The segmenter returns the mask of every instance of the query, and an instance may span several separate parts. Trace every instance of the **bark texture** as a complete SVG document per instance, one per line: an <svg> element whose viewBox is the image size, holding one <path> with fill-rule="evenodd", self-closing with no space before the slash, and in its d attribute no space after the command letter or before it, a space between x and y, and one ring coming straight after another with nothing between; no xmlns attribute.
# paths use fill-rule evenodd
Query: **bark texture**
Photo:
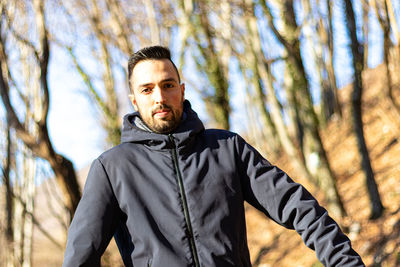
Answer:
<svg viewBox="0 0 400 267"><path fill-rule="evenodd" d="M357 140L358 149L361 159L361 166L364 173L366 185L370 200L371 212L370 216L372 220L381 217L383 211L383 207L371 164L368 149L365 140L363 128L361 103L362 97L363 87L362 83L363 59L362 47L357 39L355 17L353 7L351 0L345 0L345 10L347 23L349 32L349 36L351 40L351 49L353 58L352 60L354 72L354 78L351 102L352 120L353 127Z"/></svg>

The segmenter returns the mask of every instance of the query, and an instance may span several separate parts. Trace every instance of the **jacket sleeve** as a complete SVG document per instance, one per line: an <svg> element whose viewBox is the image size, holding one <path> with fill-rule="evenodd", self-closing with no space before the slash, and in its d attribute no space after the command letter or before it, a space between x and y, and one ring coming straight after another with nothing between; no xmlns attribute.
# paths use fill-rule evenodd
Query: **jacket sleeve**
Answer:
<svg viewBox="0 0 400 267"><path fill-rule="evenodd" d="M92 164L87 178L82 197L77 208L68 232L67 242L63 266L64 267L91 266L100 266L100 260L115 231L118 220L119 222L120 211L110 183L108 177L102 164L98 158Z"/></svg>
<svg viewBox="0 0 400 267"><path fill-rule="evenodd" d="M352 249L350 240L343 233L335 221L330 217L325 209L319 205L315 198L301 185L292 181L288 175L278 168L273 166L239 136L236 143L238 154L237 159L240 169L242 188L245 200L250 204L265 214L279 224L287 228L296 230L307 246L315 251L318 258L324 266L365 266L362 261L361 257Z"/></svg>

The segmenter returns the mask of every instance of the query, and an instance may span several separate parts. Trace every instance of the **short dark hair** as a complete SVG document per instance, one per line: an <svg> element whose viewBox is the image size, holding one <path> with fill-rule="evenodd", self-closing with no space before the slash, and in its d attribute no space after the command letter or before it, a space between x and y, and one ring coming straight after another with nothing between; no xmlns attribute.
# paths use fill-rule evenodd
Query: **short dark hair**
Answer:
<svg viewBox="0 0 400 267"><path fill-rule="evenodd" d="M176 66L172 60L170 51L167 47L159 46L148 46L150 47L145 47L141 49L136 52L129 58L128 65L128 80L129 86L132 90L130 81L133 70L137 63L141 61L148 60L159 60L166 59L170 61L174 67L177 73L178 77L178 81L180 82L180 77L179 72Z"/></svg>

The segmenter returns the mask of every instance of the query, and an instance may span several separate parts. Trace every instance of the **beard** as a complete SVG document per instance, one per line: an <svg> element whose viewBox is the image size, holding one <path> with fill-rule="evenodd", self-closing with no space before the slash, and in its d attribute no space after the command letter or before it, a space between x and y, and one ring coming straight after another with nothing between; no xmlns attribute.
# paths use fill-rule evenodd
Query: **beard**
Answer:
<svg viewBox="0 0 400 267"><path fill-rule="evenodd" d="M143 112L138 106L138 111L143 121L149 129L156 133L165 134L170 133L178 127L181 121L183 110L183 100L179 108L175 109L168 105L162 104L158 105L151 110L150 114ZM159 118L155 117L156 112L162 110L168 110L169 112L168 117Z"/></svg>

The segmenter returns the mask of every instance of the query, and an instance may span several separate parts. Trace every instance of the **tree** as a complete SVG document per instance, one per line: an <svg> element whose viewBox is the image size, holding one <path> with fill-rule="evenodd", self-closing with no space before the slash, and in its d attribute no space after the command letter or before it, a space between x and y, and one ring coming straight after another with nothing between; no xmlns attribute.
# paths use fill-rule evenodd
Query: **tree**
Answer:
<svg viewBox="0 0 400 267"><path fill-rule="evenodd" d="M338 97L338 92L337 90L335 72L333 68L333 52L330 46L332 41L329 39L334 37L330 32L330 23L325 23L319 7L319 1L316 2L314 6L309 0L302 0L303 13L306 14L303 20L302 30L307 40L308 47L311 51L312 59L310 57L309 61L314 61L316 71L320 87L320 105L319 117L320 127L324 127L334 113L341 117L341 109ZM331 3L326 3L328 12L328 20L329 18L329 12ZM324 59L324 55L328 55Z"/></svg>
<svg viewBox="0 0 400 267"><path fill-rule="evenodd" d="M276 28L272 14L269 7L264 0L261 3L271 28L276 37L284 47L288 56L286 62L286 86L289 104L293 109L292 123L295 125L296 135L299 141L301 151L307 168L314 178L313 182L322 189L326 196L329 208L335 215L340 217L346 214L339 194L337 189L336 182L330 167L328 159L319 134L319 125L317 117L315 113L308 82L301 55L299 36L299 28L297 24L293 5L293 1L289 0L277 3L281 16L283 27L281 31Z"/></svg>
<svg viewBox="0 0 400 267"><path fill-rule="evenodd" d="M393 44L390 37L391 30L389 9L386 1L371 0L377 18L383 32L383 58L385 70L386 78L386 85L387 89L382 95L382 99L391 109L392 117L395 117L394 121L398 126L400 130L400 107L397 103L395 98L393 94L393 80L391 72L391 69L393 69L395 64L395 58L390 59L390 52L393 48ZM381 1L381 5L377 4Z"/></svg>
<svg viewBox="0 0 400 267"><path fill-rule="evenodd" d="M237 56L240 62L247 62L247 69L252 71L252 82L256 90L257 97L254 100L257 104L259 110L264 121L264 127L269 127L270 130L266 129L267 135L268 145L272 147L276 146L276 150L282 146L287 155L292 159L293 164L302 177L312 180L311 175L301 158L295 145L291 138L283 117L283 108L274 89L272 70L272 63L275 60L268 60L262 50L261 40L257 23L255 5L250 1L244 1L243 5L246 34L247 38L243 38L243 42L245 47L245 54ZM242 70L244 77L247 70ZM275 141L275 145L269 144Z"/></svg>
<svg viewBox="0 0 400 267"><path fill-rule="evenodd" d="M14 251L13 246L14 242L13 227L13 222L14 206L13 199L12 184L10 176L12 165L13 153L12 153L11 130L9 125L7 125L6 130L6 153L4 159L2 170L3 182L5 184L5 188L6 200L5 198L6 206L6 220L5 235L6 245L4 249L5 253L5 265L9 266L13 265L14 261Z"/></svg>
<svg viewBox="0 0 400 267"><path fill-rule="evenodd" d="M244 35L238 42L243 43L244 49L244 53L235 52L235 56L238 58L241 68L243 77L249 76L245 72L251 71L250 77L247 78L248 84L253 86L256 95L254 98L254 102L255 102L261 117L262 125L262 130L265 136L264 139L268 140L265 145L267 151L272 158L277 156L281 148L281 142L277 131L275 122L267 108L266 101L269 98L275 96L265 92L266 83L268 74L264 71L270 71L265 68L267 61L262 51L262 45L260 40L258 27L257 24L257 19L255 15L255 4L250 0L246 1L243 1L243 23L245 26L247 39Z"/></svg>
<svg viewBox="0 0 400 267"><path fill-rule="evenodd" d="M396 20L395 11L393 5L392 0L385 0L385 4L387 11L388 16L391 27L397 43L397 53L395 53L396 55L394 58L394 62L397 62L397 68L400 68L400 28L399 28Z"/></svg>
<svg viewBox="0 0 400 267"><path fill-rule="evenodd" d="M225 45L228 40L218 40L219 35L216 34L217 30L211 23L209 16L217 9L213 8L212 4L218 4L211 1L207 2L203 1L196 1L194 6L192 1L182 0L177 0L177 5L182 16L180 24L187 36L183 37L184 43L186 43L186 38L191 36L194 40L194 46L200 54L194 57L197 67L200 72L205 73L213 90L212 92L207 92L206 87L202 93L202 98L204 99L207 111L214 120L218 128L226 129L230 128L229 118L231 110L229 101L228 86L228 65L230 58L230 45ZM224 13L222 25L229 25L221 31L230 32L230 15L228 2L224 1L224 7L228 9L228 14ZM217 42L223 43L217 47Z"/></svg>
<svg viewBox="0 0 400 267"><path fill-rule="evenodd" d="M50 103L48 82L47 79L50 50L47 27L44 12L44 5L43 1L35 0L31 12L34 12L35 23L33 24L34 30L38 36L38 48L35 43L25 38L23 34L19 32L14 28L15 18L7 10L13 3L9 1L2 1L3 10L0 23L1 32L9 32L12 35L0 36L0 59L2 63L0 66L0 92L10 125L15 131L17 136L32 152L36 156L42 158L48 162L52 169L59 185L63 192L64 200L71 219L81 197L80 188L76 176L73 164L70 160L55 151L49 136L48 130L47 119ZM40 112L40 116L31 122L37 132L33 132L28 126L21 121L13 103L13 101L11 91L12 89L21 94L22 101L30 105L30 99L19 91L16 85L17 83L13 77L13 72L10 68L9 60L7 56L7 48L16 44L11 42L11 38L17 42L25 46L34 62L33 67L37 68L38 78L31 76L30 79L37 84L40 89ZM22 63L18 62L15 65Z"/></svg>
<svg viewBox="0 0 400 267"><path fill-rule="evenodd" d="M338 94L338 90L336 80L336 76L333 64L334 53L333 38L334 40L333 29L333 24L332 7L333 1L327 0L326 6L327 8L327 23L326 29L327 32L325 36L325 31L323 25L320 25L321 35L325 37L321 38L326 41L325 42L328 51L328 55L326 58L325 62L330 85L334 94L334 107L335 113L342 117L342 108L339 99Z"/></svg>
<svg viewBox="0 0 400 267"><path fill-rule="evenodd" d="M361 1L362 9L362 22L363 20L362 27L363 36L364 40L363 45L363 50L364 58L363 60L364 64L364 68L368 68L369 45L369 16L370 6L367 0L363 0Z"/></svg>
<svg viewBox="0 0 400 267"><path fill-rule="evenodd" d="M372 168L369 155L368 149L366 145L363 128L361 103L363 90L362 75L364 64L363 62L364 58L362 48L357 36L356 29L356 24L355 17L351 0L344 0L345 4L345 10L346 20L348 27L348 31L351 42L352 59L354 75L353 89L351 99L351 106L353 130L354 130L357 140L358 149L361 159L362 170L364 174L370 200L371 210L370 218L373 219L379 218L382 214L384 208L382 204Z"/></svg>

